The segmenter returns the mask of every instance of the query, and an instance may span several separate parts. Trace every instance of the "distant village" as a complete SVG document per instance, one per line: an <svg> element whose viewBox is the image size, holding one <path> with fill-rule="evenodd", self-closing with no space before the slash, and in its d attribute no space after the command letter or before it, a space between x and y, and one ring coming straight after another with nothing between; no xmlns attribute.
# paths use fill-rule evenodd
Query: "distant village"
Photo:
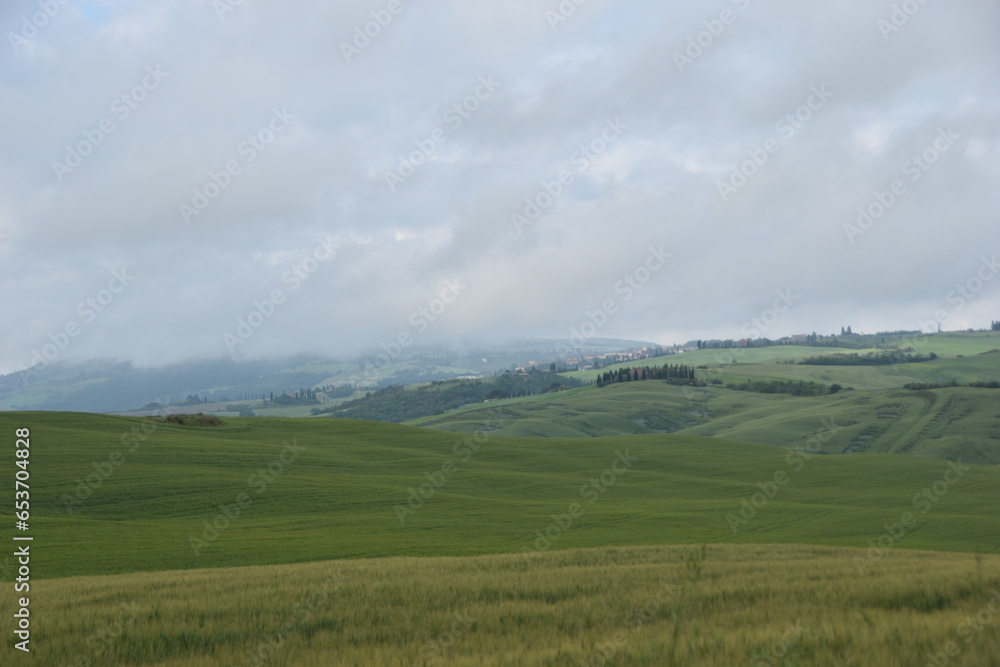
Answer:
<svg viewBox="0 0 1000 667"><path fill-rule="evenodd" d="M603 368L616 364L667 356L696 350L696 347L668 346L647 346L642 348L625 352L613 352L590 355L567 356L563 361L543 361L533 360L528 362L527 366L517 368L517 372L526 373L532 369L539 370L545 369L562 371L589 370Z"/></svg>

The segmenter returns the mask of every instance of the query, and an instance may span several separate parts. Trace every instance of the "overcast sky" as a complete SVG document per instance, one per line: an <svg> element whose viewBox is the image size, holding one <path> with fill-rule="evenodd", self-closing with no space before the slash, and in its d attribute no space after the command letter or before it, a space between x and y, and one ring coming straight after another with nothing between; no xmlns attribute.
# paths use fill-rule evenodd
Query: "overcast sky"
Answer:
<svg viewBox="0 0 1000 667"><path fill-rule="evenodd" d="M173 1L3 2L0 71L0 273L4 314L0 326L0 372L26 367L44 346L64 360L111 356L145 364L230 355L247 358L302 352L335 353L374 348L400 338L417 344L523 336L601 335L675 343L699 337L771 336L813 331L914 329L943 319L943 329L985 327L1000 316L1000 226L1000 6L993 0L928 3L850 0L834 3L735 1L540 1L346 1L180 0Z"/></svg>

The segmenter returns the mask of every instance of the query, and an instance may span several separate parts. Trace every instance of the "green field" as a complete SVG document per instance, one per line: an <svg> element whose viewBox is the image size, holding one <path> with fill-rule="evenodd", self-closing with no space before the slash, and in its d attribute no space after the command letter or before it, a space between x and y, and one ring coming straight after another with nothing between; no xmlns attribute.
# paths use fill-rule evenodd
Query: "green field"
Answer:
<svg viewBox="0 0 1000 667"><path fill-rule="evenodd" d="M456 411L409 422L414 425L470 433L486 428L498 435L525 437L596 437L623 434L675 433L711 436L788 448L799 446L814 436L826 420L838 427L822 448L823 453L894 453L963 460L990 465L1000 463L1000 391L965 387L915 391L896 389L868 391L845 391L832 395L805 397L734 391L712 387L693 389L652 381L582 389L466 407ZM502 410L503 418L493 417L497 410Z"/></svg>
<svg viewBox="0 0 1000 667"><path fill-rule="evenodd" d="M931 362L885 366L865 366L849 367L800 365L796 363L809 357L838 354L862 354L900 348L888 344L881 348L858 349L841 347L781 346L741 349L705 349L641 362L651 364L684 364L702 367L709 372L703 374L706 379L719 378L726 382L753 377L803 380L830 383L835 382L860 389L889 388L917 381L946 381L954 379L964 382L980 379L1000 379L1000 332L975 332L971 333L941 333L903 340L903 345L922 355L933 353L941 358ZM572 372L567 375L587 382L595 380L600 373L622 367L637 366L639 362L630 362L599 369Z"/></svg>
<svg viewBox="0 0 1000 667"><path fill-rule="evenodd" d="M308 406L281 408L288 417L226 418L222 426L185 426L130 417L44 412L0 413L0 434L30 427L32 663L78 667L85 665L470 665L784 665L956 665L984 667L1000 664L1000 390L965 386L907 390L904 383L991 380L1000 376L1000 355L985 349L996 337L934 336L938 360L890 367L829 367L781 363L816 354L814 347L749 350L734 361L699 360L699 375L727 383L791 379L843 385L842 391L801 397L647 381L588 387L467 406L408 425L338 419L302 419ZM19 565L10 552L1 563L4 586L11 586ZM13 530L14 518L6 505L0 514Z"/></svg>
<svg viewBox="0 0 1000 667"><path fill-rule="evenodd" d="M0 433L28 425L32 430L32 529L38 544L36 577L44 577L392 556L470 555L599 546L677 543L810 543L859 547L883 533L882 525L917 507L912 497L945 477L950 464L937 459L883 455L821 456L714 438L666 435L573 439L527 439L481 434L478 439L396 425L342 420L232 419L218 428L185 427L124 418L77 414L24 413L0 415ZM973 466L953 485L949 485L900 544L907 548L999 552L1000 518L995 511L1000 467ZM728 519L780 472L789 478L751 519L734 531ZM576 503L584 510L549 542L537 540ZM621 452L636 460L625 470ZM292 440L300 452L286 450Z"/></svg>
<svg viewBox="0 0 1000 667"><path fill-rule="evenodd" d="M655 381L616 384L466 406L448 413L413 420L412 425L466 433L488 428L493 434L523 437L595 437L628 434L674 433L712 436L788 448L807 442L827 419L839 427L822 448L823 453L894 453L970 461L985 464L1000 464L1000 394L999 390L962 387L914 391L902 388L907 384L1000 381L1000 353L990 351L1000 344L1000 333L940 334L918 339L921 354L940 349L941 356L933 361L885 366L820 366L791 363L812 355L855 352L845 348L776 347L741 350L705 350L642 363L696 363L698 377L713 384L694 389ZM804 397L729 390L724 385L740 385L750 381L803 381L829 386L837 383L846 390L822 396ZM608 369L569 373L587 382ZM501 409L506 417L498 420L492 414ZM944 353L968 354L972 356L948 356ZM636 362L609 368L637 366Z"/></svg>

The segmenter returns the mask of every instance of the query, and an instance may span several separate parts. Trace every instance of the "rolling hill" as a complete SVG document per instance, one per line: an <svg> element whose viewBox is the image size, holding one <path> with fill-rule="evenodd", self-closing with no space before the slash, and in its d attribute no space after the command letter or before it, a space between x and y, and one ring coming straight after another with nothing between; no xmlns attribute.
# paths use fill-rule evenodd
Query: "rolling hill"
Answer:
<svg viewBox="0 0 1000 667"><path fill-rule="evenodd" d="M686 364L698 365L698 377L710 383L703 387L682 387L659 381L631 382L466 406L453 411L408 422L413 425L469 433L487 428L492 434L525 437L597 437L624 434L676 433L712 436L788 448L806 443L828 421L838 427L820 451L827 453L898 453L992 464L1000 464L1000 390L962 386L910 390L905 385L992 382L1000 380L1000 355L993 346L1000 345L998 333L926 336L920 352L942 351L935 361L881 366L823 366L794 363L817 354L817 348L779 347L739 350L704 350L679 355ZM846 390L819 396L796 396L727 389L751 382L814 382L828 388L837 383ZM636 364L627 364L566 374L582 381L592 381L601 373ZM857 351L826 347L821 354ZM507 417L498 420L491 415L501 408ZM961 356L943 356L946 351L960 351Z"/></svg>
<svg viewBox="0 0 1000 667"><path fill-rule="evenodd" d="M208 359L149 368L108 360L77 362L64 361L58 357L23 372L0 375L0 410L36 410L116 413L139 411L149 403L178 403L190 395L199 395L210 403L239 402L241 396L257 397L309 387L315 389L326 386L350 386L364 391L385 384L405 385L466 376L487 375L528 364L530 360L554 355L562 342L549 339L526 339L475 347L409 347L391 356L380 349L364 355L335 359L302 355L263 360ZM626 340L594 338L579 351L589 353L616 353L652 344ZM309 409L272 407L259 414L270 416L308 416ZM211 405L209 409L222 410L225 405Z"/></svg>
<svg viewBox="0 0 1000 667"><path fill-rule="evenodd" d="M180 426L119 417L60 413L1 413L0 433L31 426L32 531L39 546L35 562L38 577L304 562L326 559L519 553L581 547L678 543L807 543L863 547L910 511L920 519L898 544L902 547L997 553L1000 520L994 511L1000 468L969 465L956 480L952 465L936 459L879 455L823 456L722 439L688 435L617 436L602 438L513 438L484 433L469 437L377 422L255 418L233 419L218 427ZM926 512L918 496L926 489L940 490ZM9 581L13 571L8 561L3 578Z"/></svg>

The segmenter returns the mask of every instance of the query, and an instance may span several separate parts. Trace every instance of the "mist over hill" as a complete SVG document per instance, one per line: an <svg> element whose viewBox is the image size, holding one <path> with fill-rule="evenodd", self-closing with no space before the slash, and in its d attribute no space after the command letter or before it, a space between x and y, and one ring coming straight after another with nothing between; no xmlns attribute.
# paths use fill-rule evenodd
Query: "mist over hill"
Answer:
<svg viewBox="0 0 1000 667"><path fill-rule="evenodd" d="M194 406L193 396L205 403L248 401L308 389L369 390L391 385L407 385L461 377L482 377L541 361L567 357L566 350L573 350L572 355L622 353L653 345L639 341L597 338L571 349L562 341L551 339L526 339L480 347L411 348L391 354L380 349L366 355L333 359L304 354L265 360L236 360L229 358L192 361L160 367L139 367L127 362L96 360L81 362L53 362L24 371L0 376L0 410L37 410L99 412L123 412L187 402Z"/></svg>

